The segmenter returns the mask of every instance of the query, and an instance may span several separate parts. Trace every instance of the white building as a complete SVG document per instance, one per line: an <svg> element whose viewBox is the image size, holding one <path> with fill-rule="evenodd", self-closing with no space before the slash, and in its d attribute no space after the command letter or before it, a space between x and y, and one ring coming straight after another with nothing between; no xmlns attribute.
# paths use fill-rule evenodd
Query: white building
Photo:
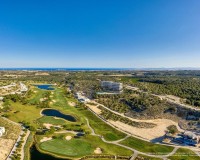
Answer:
<svg viewBox="0 0 200 160"><path fill-rule="evenodd" d="M22 92L26 92L28 89L26 85L21 82L20 83L20 91Z"/></svg>
<svg viewBox="0 0 200 160"><path fill-rule="evenodd" d="M106 90L115 91L122 91L123 87L122 83L115 82L111 81L101 81L101 87Z"/></svg>
<svg viewBox="0 0 200 160"><path fill-rule="evenodd" d="M4 127L0 127L0 138L5 132L5 128Z"/></svg>
<svg viewBox="0 0 200 160"><path fill-rule="evenodd" d="M76 98L81 102L85 103L90 101L91 100L84 96L85 95L81 92L77 92L75 95Z"/></svg>

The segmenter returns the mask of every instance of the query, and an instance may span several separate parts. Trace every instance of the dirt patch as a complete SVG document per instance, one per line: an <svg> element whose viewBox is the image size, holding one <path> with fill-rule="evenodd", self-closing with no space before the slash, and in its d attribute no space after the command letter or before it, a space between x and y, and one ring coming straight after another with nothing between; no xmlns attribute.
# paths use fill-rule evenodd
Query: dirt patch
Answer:
<svg viewBox="0 0 200 160"><path fill-rule="evenodd" d="M1 160L5 160L6 158L9 154L15 142L14 140L8 139L1 139L0 137L0 158Z"/></svg>
<svg viewBox="0 0 200 160"><path fill-rule="evenodd" d="M139 128L128 125L119 121L114 122L116 121L109 120L110 123L119 128L123 130L124 131L128 132L139 137L149 140L153 140L160 137L164 136L166 132L168 126L172 125L176 125L179 131L184 131L179 128L177 123L170 120L164 119L158 119L156 120L143 120L141 121L150 122L156 124L156 126L152 128Z"/></svg>
<svg viewBox="0 0 200 160"><path fill-rule="evenodd" d="M94 105L86 104L87 108L88 107L93 111L98 114L101 114L101 109L98 108L97 105Z"/></svg>
<svg viewBox="0 0 200 160"><path fill-rule="evenodd" d="M40 141L40 142L44 142L47 141L52 140L52 137L43 137Z"/></svg>
<svg viewBox="0 0 200 160"><path fill-rule="evenodd" d="M102 154L102 152L101 147L100 149L99 147L95 149L94 152L96 154Z"/></svg>

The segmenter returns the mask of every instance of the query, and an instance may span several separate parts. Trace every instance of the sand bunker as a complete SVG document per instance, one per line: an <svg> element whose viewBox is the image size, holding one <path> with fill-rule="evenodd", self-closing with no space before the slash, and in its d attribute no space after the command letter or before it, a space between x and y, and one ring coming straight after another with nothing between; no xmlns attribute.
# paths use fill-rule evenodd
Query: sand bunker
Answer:
<svg viewBox="0 0 200 160"><path fill-rule="evenodd" d="M52 137L43 137L40 141L40 142L44 142L47 141L52 140Z"/></svg>
<svg viewBox="0 0 200 160"><path fill-rule="evenodd" d="M44 126L48 129L50 129L52 127L56 127L61 128L61 126L59 125L53 125L48 123L44 123L43 126Z"/></svg>
<svg viewBox="0 0 200 160"><path fill-rule="evenodd" d="M40 98L40 102L42 102L48 99L46 98Z"/></svg>
<svg viewBox="0 0 200 160"><path fill-rule="evenodd" d="M64 138L68 141L72 139L72 136L67 136Z"/></svg>
<svg viewBox="0 0 200 160"><path fill-rule="evenodd" d="M68 102L69 105L73 107L77 105L76 104L75 102Z"/></svg>
<svg viewBox="0 0 200 160"><path fill-rule="evenodd" d="M96 154L101 154L102 152L101 147L100 149L99 147L95 149L94 152Z"/></svg>

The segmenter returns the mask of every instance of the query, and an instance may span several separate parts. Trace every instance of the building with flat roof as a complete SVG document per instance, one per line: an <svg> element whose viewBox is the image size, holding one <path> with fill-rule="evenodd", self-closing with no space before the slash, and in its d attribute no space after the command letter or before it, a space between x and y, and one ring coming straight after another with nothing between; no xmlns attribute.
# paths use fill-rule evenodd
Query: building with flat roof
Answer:
<svg viewBox="0 0 200 160"><path fill-rule="evenodd" d="M111 91L118 91L118 92L122 91L123 87L123 84L121 83L110 81L101 81L101 86L104 90Z"/></svg>

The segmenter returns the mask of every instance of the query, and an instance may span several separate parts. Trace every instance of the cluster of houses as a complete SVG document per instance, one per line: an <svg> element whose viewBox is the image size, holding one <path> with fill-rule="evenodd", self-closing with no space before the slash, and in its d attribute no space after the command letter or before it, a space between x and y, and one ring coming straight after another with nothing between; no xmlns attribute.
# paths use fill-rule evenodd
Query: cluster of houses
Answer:
<svg viewBox="0 0 200 160"><path fill-rule="evenodd" d="M200 136L190 131L187 131L173 135L168 133L165 136L165 138L169 139L171 142L172 143L177 143L182 145L193 146L197 147L199 145L200 141Z"/></svg>
<svg viewBox="0 0 200 160"><path fill-rule="evenodd" d="M28 91L28 87L24 84L21 82L20 82L18 86L16 83L12 83L9 85L0 87L0 94L2 95L15 94L17 94L15 93L20 94L24 92Z"/></svg>
<svg viewBox="0 0 200 160"><path fill-rule="evenodd" d="M0 138L5 132L5 127L0 127Z"/></svg>

